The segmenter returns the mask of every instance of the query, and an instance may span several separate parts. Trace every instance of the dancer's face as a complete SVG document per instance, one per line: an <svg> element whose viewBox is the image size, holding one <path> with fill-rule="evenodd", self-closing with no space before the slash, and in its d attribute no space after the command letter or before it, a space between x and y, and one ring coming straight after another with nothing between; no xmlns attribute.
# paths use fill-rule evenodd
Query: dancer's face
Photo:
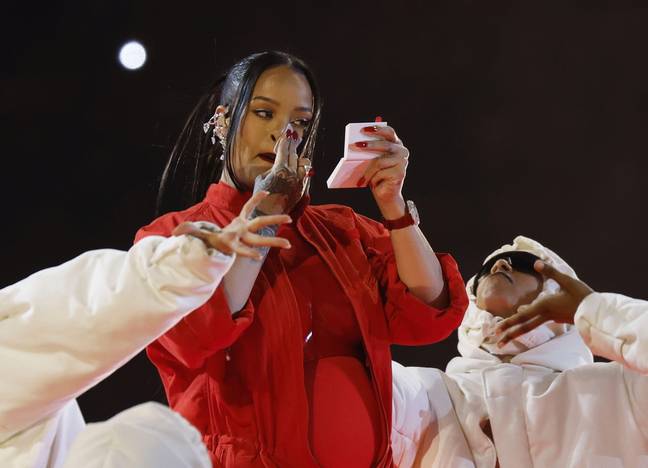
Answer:
<svg viewBox="0 0 648 468"><path fill-rule="evenodd" d="M507 259L503 258L496 261L488 274L482 277L479 282L476 295L478 307L500 317L507 317L517 312L518 307L532 302L542 290L542 281L535 275L514 270Z"/></svg>
<svg viewBox="0 0 648 468"><path fill-rule="evenodd" d="M232 165L236 176L242 184L251 190L257 176L271 169L275 158L275 143L290 123L301 137L313 117L313 95L309 84L304 75L287 66L279 66L264 71L257 80L249 103L235 141L232 156Z"/></svg>

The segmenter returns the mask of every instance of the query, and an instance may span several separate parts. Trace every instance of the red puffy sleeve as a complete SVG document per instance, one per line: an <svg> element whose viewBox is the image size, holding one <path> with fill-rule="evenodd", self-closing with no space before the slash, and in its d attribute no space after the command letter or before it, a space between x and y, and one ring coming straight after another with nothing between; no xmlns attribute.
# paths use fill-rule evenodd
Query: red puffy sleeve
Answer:
<svg viewBox="0 0 648 468"><path fill-rule="evenodd" d="M374 275L379 284L392 343L404 345L418 345L434 343L447 338L460 324L468 304L468 300L463 279L456 263L450 254L437 254L449 295L449 303L445 308L439 309L426 304L411 293L399 277L395 257L389 232L381 224L360 215L356 215L357 227Z"/></svg>
<svg viewBox="0 0 648 468"><path fill-rule="evenodd" d="M221 284L208 302L187 316L154 343L148 350L149 356L157 366L159 361L169 362L175 359L188 369L195 369L203 366L205 360L219 351L231 346L250 324L254 315L254 307L249 299L242 310L233 315L227 303ZM219 216L204 210L188 210L190 211L164 215L138 231L134 242L151 235L169 236L177 225L186 221L210 221L222 227L230 222L226 214Z"/></svg>

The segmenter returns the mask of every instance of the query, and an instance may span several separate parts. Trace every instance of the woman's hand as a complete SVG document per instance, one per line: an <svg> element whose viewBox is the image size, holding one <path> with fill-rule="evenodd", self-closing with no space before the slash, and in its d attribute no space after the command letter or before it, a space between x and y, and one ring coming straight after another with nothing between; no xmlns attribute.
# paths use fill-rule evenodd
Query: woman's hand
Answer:
<svg viewBox="0 0 648 468"><path fill-rule="evenodd" d="M386 126L369 126L362 129L365 134L380 138L376 140L356 142L352 145L354 150L367 152L378 153L380 156L372 160L359 183L360 186L368 183L378 206L385 219L397 219L405 214L405 202L402 195L402 189L408 164L409 152L397 136L393 128Z"/></svg>
<svg viewBox="0 0 648 468"><path fill-rule="evenodd" d="M497 345L501 347L511 340L529 331L550 320L560 323L574 323L574 317L579 306L583 299L594 291L583 282L560 272L550 265L537 259L533 268L547 278L553 279L562 287L558 293L541 297L530 304L519 307L517 313L509 317L500 323L497 328L497 332L505 332Z"/></svg>
<svg viewBox="0 0 648 468"><path fill-rule="evenodd" d="M272 168L269 172L257 176L253 192L266 191L271 194L259 204L258 211L264 214L270 214L289 213L300 200L305 192L307 187L310 174L311 164L310 160L306 158L301 158L297 155L296 150L300 142L300 138L297 132L289 125L287 129L277 141L275 147L276 157Z"/></svg>
<svg viewBox="0 0 648 468"><path fill-rule="evenodd" d="M292 219L287 215L260 216L250 219L251 214L259 204L269 196L269 192L259 191L252 196L243 207L239 215L235 218L222 230L211 229L207 226L198 227L196 223L186 222L179 225L172 231L174 236L189 235L199 238L209 247L214 248L227 255L235 253L240 256L253 258L257 260L262 260L262 253L256 248L263 247L269 247L290 248L290 243L286 239L278 237L265 237L255 233L265 227L281 224L290 223Z"/></svg>

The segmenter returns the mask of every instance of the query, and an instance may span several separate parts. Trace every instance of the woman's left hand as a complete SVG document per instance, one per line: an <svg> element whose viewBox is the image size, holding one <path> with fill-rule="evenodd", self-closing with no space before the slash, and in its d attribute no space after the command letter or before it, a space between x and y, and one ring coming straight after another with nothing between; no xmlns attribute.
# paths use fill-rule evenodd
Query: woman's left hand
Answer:
<svg viewBox="0 0 648 468"><path fill-rule="evenodd" d="M363 128L363 133L381 139L357 142L352 145L354 150L379 154L379 156L371 161L358 185L367 183L371 190L384 219L393 219L401 217L405 212L405 204L402 194L402 188L406 174L409 155L409 151L398 137L394 129L388 126L370 126Z"/></svg>

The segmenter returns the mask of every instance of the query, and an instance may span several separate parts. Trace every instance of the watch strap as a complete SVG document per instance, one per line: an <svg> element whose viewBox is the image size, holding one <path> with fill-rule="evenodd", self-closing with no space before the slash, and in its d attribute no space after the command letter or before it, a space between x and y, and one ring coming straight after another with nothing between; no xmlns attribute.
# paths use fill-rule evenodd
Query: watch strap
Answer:
<svg viewBox="0 0 648 468"><path fill-rule="evenodd" d="M414 202L408 201L406 203L406 213L399 218L392 220L387 220L383 218L381 222L385 227L386 229L390 230L401 229L413 225L418 225L418 221L412 214L411 206Z"/></svg>

